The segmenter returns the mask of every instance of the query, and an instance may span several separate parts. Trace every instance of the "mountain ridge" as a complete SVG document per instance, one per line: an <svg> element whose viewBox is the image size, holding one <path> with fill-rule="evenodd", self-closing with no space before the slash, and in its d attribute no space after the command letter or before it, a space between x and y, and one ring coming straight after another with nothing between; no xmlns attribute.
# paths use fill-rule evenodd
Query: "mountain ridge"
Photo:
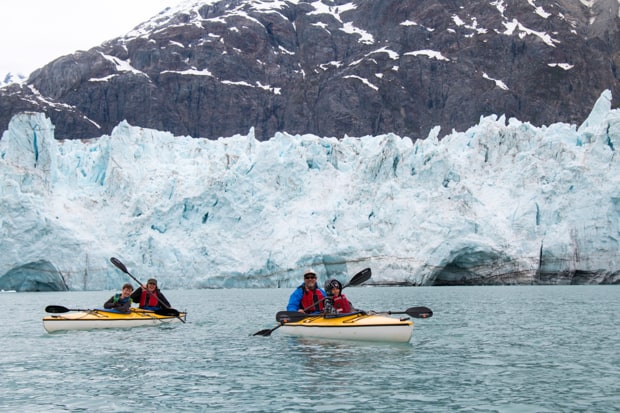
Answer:
<svg viewBox="0 0 620 413"><path fill-rule="evenodd" d="M601 0L588 3L565 0L539 6L533 1L474 1L463 5L450 1L287 1L224 0L180 3L149 19L124 36L113 39L91 49L58 58L32 73L27 81L0 88L0 127L5 130L12 116L23 111L44 111L55 124L57 138L89 138L108 134L120 122L195 137L214 139L254 130L258 139L267 140L279 131L341 137L394 133L414 139L426 138L433 127L439 125L444 133L468 128L484 116L496 113L541 125L556 122L581 123L602 91L608 88L619 97L620 29L617 0Z"/></svg>

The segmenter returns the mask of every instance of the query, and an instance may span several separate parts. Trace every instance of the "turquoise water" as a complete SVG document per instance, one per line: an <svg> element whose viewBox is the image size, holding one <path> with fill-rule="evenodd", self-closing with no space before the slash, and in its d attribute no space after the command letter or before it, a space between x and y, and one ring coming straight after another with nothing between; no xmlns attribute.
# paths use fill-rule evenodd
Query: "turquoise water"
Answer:
<svg viewBox="0 0 620 413"><path fill-rule="evenodd" d="M350 288L345 291L355 306L369 310L400 311L413 306L428 306L435 312L432 318L415 321L414 336L409 344L385 344L299 339L281 336L277 330L269 337L250 336L256 331L275 326L274 314L285 306L290 289L251 289L164 291L176 309L188 311L188 323L154 328L46 333L41 324L45 305L54 304L74 308L99 308L113 292L0 293L0 342L3 350L0 365L0 412L178 412L182 411L253 412L520 412L620 412L620 286L498 287Z"/></svg>

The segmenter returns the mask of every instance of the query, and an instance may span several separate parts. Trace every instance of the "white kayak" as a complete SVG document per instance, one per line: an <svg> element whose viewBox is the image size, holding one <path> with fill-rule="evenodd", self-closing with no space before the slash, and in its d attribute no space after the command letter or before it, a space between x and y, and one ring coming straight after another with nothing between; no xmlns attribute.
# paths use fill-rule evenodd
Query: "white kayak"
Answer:
<svg viewBox="0 0 620 413"><path fill-rule="evenodd" d="M363 312L359 312L347 314L323 315L299 315L299 313L279 312L276 318L281 323L279 329L281 334L290 336L332 339L357 340L381 342L389 342L404 343L409 342L412 336L414 323L408 318L394 318L384 314L370 314Z"/></svg>
<svg viewBox="0 0 620 413"><path fill-rule="evenodd" d="M127 328L147 326L158 326L168 323L184 322L186 317L186 313L177 311L173 309L160 311L152 311L133 308L129 313L123 313L112 310L95 309L91 310L67 310L67 314L56 314L49 316L43 317L43 326L47 332L52 332L66 330L83 330L113 328ZM48 309L58 308L63 309L63 307L57 306L48 306ZM50 312L62 312L60 311L47 311Z"/></svg>

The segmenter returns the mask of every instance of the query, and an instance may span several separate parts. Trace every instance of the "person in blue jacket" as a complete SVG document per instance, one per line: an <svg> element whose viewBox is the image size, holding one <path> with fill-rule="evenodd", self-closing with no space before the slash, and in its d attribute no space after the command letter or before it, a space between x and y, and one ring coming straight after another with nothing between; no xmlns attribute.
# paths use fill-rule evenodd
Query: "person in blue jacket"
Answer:
<svg viewBox="0 0 620 413"><path fill-rule="evenodd" d="M317 287L317 276L313 269L307 269L304 273L304 282L297 288L293 292L290 296L286 311L296 311L309 314L318 313L322 312L324 307L324 301L326 297L325 291Z"/></svg>
<svg viewBox="0 0 620 413"><path fill-rule="evenodd" d="M132 285L127 283L122 286L121 293L117 293L104 303L104 308L116 310L120 312L126 313L130 312L130 308L132 303L131 295L134 289Z"/></svg>

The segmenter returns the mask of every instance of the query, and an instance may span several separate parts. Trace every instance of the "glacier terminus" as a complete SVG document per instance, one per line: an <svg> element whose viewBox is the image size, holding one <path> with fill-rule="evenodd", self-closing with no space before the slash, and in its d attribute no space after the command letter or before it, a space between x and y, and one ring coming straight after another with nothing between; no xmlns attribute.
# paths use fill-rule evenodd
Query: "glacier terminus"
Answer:
<svg viewBox="0 0 620 413"><path fill-rule="evenodd" d="M611 108L611 91L604 91L581 126L558 123L541 127L495 115L481 118L479 123L464 132L453 131L440 140L438 126L423 141L392 135L335 138L278 133L269 141L258 142L253 133L211 140L140 128L121 121L111 134L88 140L65 140L54 134L54 126L44 114L31 112L14 115L0 142L0 289L21 291L117 289L127 278L108 261L116 255L140 278L157 277L163 288L291 287L297 285L305 267L314 267L322 280L332 276L344 280L363 268L371 267L374 283L417 285L578 284L620 284L620 164L615 151L620 148L620 110Z"/></svg>

